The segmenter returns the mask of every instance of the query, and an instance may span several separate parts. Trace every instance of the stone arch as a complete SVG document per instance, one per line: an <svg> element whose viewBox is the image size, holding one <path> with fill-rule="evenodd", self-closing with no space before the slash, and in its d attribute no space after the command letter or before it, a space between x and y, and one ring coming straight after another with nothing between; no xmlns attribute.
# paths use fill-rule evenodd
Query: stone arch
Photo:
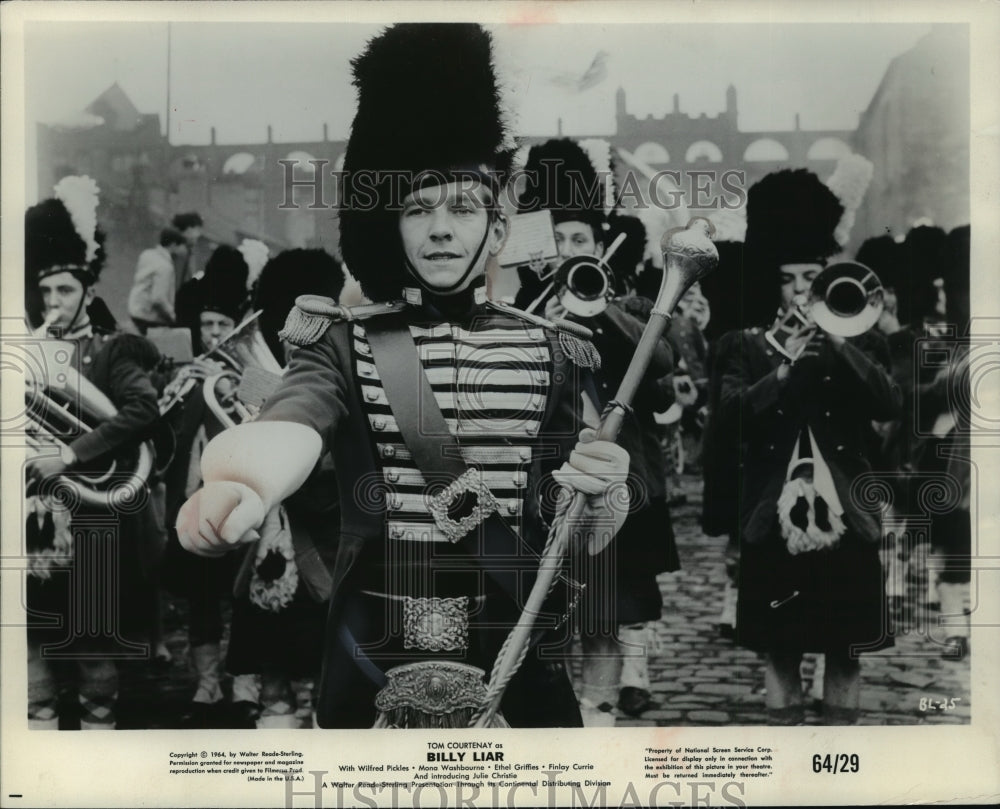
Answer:
<svg viewBox="0 0 1000 809"><path fill-rule="evenodd" d="M723 161L723 155L721 149L713 142L706 140L699 140L691 144L686 151L685 158L686 162L692 163L704 160L711 163L718 163Z"/></svg>
<svg viewBox="0 0 1000 809"><path fill-rule="evenodd" d="M657 164L668 163L670 159L668 151L662 144L656 142L648 141L641 144L634 150L633 154L636 159L648 164Z"/></svg>
<svg viewBox="0 0 1000 809"><path fill-rule="evenodd" d="M205 170L205 162L199 154L195 152L189 152L174 158L171 162L171 170L177 172L199 172Z"/></svg>
<svg viewBox="0 0 1000 809"><path fill-rule="evenodd" d="M811 145L807 153L807 160L837 160L846 155L851 154L851 149L844 141L839 138L833 137L825 137L817 140Z"/></svg>
<svg viewBox="0 0 1000 809"><path fill-rule="evenodd" d="M744 160L752 162L771 162L788 161L790 156L787 148L780 142L772 138L760 138L749 144L743 155Z"/></svg>
<svg viewBox="0 0 1000 809"><path fill-rule="evenodd" d="M310 161L317 160L314 156L307 152L299 150L290 151L283 160L295 161L296 165L292 167L293 171L296 176L303 175L310 178L315 175L316 165Z"/></svg>
<svg viewBox="0 0 1000 809"><path fill-rule="evenodd" d="M222 172L225 175L244 175L254 167L255 159L254 155L248 152L239 152L231 155L224 161Z"/></svg>

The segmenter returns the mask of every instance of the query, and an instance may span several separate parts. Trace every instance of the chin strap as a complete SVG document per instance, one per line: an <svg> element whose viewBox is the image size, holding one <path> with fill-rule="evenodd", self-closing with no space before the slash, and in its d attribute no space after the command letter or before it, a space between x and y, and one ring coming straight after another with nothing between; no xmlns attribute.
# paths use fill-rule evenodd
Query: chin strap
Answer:
<svg viewBox="0 0 1000 809"><path fill-rule="evenodd" d="M486 228L480 243L473 257L458 281L446 288L441 289L432 287L426 284L408 258L404 254L405 269L411 275L424 290L437 296L447 296L455 293L467 280L472 270L478 262L485 247L488 238L495 214L491 211Z"/></svg>

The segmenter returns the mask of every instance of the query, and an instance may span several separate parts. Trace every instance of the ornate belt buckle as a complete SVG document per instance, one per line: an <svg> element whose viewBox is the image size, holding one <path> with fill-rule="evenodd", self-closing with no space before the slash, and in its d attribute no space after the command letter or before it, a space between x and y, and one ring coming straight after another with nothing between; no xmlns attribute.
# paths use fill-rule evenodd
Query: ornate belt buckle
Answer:
<svg viewBox="0 0 1000 809"><path fill-rule="evenodd" d="M377 710L386 713L407 709L431 716L440 716L452 713L460 709L477 709L485 702L486 687L483 681L484 673L481 669L467 664L442 660L438 661L423 661L395 667L386 672L388 683L376 696L375 703Z"/></svg>
<svg viewBox="0 0 1000 809"><path fill-rule="evenodd" d="M429 499L429 510L439 528L446 536L450 542L456 542L480 524L499 508L499 504L478 470L470 468L445 488ZM477 501L469 513L455 521L448 512L456 505L463 494L476 494Z"/></svg>
<svg viewBox="0 0 1000 809"><path fill-rule="evenodd" d="M452 651L466 651L468 644L469 618L467 597L447 598L417 598L405 597L403 608L404 648L425 650L433 652Z"/></svg>

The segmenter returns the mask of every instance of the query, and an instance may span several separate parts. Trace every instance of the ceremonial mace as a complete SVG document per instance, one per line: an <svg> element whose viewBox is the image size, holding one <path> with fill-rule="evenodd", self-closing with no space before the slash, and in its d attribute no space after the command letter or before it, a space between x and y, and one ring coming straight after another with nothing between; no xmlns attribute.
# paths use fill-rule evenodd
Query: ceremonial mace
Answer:
<svg viewBox="0 0 1000 809"><path fill-rule="evenodd" d="M633 356L616 394L605 410L595 440L615 441L631 403L649 365L655 348L673 316L673 311L688 289L718 266L719 255L711 239L715 227L703 216L690 219L686 228L676 228L666 233L661 240L665 269L657 299ZM569 522L580 514L586 503L586 494L577 491L571 499L564 497L557 510L540 561L537 576L518 621L500 649L492 671L483 706L471 719L470 726L480 728L493 726L506 688L527 655L534 623L561 567L569 541Z"/></svg>

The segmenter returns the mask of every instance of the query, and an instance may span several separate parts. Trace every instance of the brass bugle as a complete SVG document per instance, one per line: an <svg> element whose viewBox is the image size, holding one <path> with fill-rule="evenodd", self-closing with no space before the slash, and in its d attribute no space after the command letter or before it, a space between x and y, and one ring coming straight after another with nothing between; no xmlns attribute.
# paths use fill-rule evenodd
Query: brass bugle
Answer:
<svg viewBox="0 0 1000 809"><path fill-rule="evenodd" d="M884 290L876 273L865 265L852 261L833 263L822 270L812 282L808 295L790 307L765 335L768 343L783 355L793 361L798 358L807 341L807 337L818 328L829 334L844 337L853 337L865 333L877 323L884 306ZM802 345L792 353L786 345L796 338Z"/></svg>
<svg viewBox="0 0 1000 809"><path fill-rule="evenodd" d="M591 317L603 312L615 294L614 274L608 262L627 237L623 232L614 241L602 257L583 255L567 258L552 274L552 281L525 311L532 313L555 289L561 305L570 313L582 317Z"/></svg>

